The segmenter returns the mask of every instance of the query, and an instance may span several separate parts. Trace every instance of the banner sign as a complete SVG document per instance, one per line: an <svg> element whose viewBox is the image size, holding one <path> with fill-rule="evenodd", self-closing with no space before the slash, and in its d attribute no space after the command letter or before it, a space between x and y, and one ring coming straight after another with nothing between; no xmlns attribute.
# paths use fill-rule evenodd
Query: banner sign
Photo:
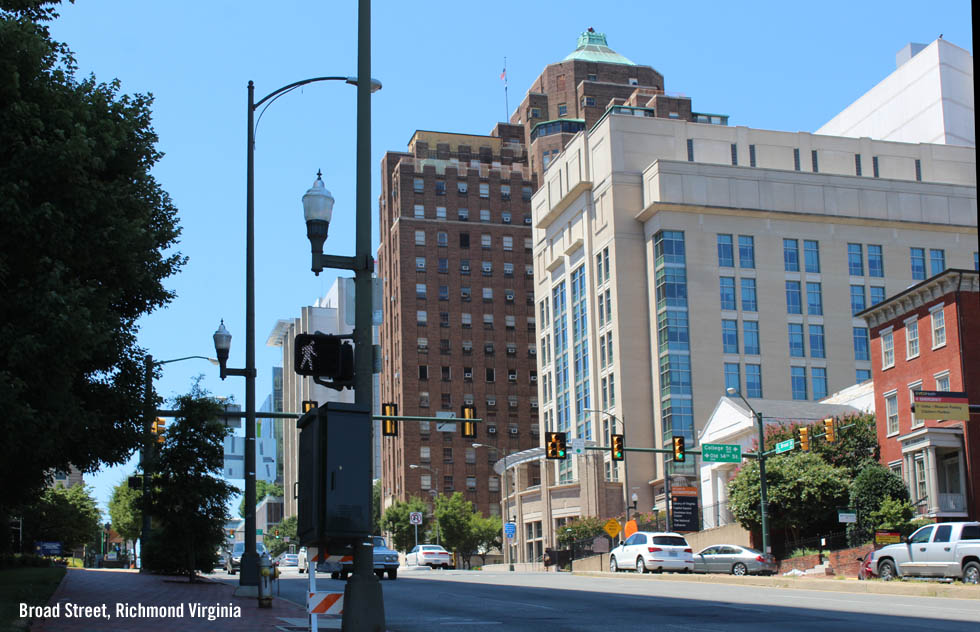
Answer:
<svg viewBox="0 0 980 632"><path fill-rule="evenodd" d="M876 531L874 539L876 545L896 544L901 542L901 536L899 532L880 531Z"/></svg>
<svg viewBox="0 0 980 632"><path fill-rule="evenodd" d="M913 391L913 396L915 408L914 416L916 420L935 419L969 421L969 404L966 392L953 392L923 391Z"/></svg>
<svg viewBox="0 0 980 632"><path fill-rule="evenodd" d="M700 527L698 509L698 499L696 495L692 496L686 495L674 495L672 501L672 527L673 531L682 532L689 532L698 531Z"/></svg>

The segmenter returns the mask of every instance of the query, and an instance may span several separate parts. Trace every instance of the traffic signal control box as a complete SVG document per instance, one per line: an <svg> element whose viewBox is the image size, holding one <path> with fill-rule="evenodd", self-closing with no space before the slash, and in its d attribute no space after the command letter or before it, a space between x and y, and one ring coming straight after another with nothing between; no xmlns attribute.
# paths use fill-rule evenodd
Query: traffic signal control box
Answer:
<svg viewBox="0 0 980 632"><path fill-rule="evenodd" d="M299 430L299 444L297 506L297 534L301 546L328 546L360 541L369 536L371 528L372 454L371 440L372 428L372 415L369 407L335 402L329 402L301 416L297 423Z"/></svg>

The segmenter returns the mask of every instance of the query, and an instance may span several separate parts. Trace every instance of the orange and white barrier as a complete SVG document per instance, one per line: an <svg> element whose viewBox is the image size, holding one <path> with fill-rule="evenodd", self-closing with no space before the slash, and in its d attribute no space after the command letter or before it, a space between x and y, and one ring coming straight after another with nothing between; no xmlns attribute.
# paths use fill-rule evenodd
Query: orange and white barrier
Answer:
<svg viewBox="0 0 980 632"><path fill-rule="evenodd" d="M347 562L353 563L353 555L322 555L318 550L312 557L312 562L320 562L341 564Z"/></svg>
<svg viewBox="0 0 980 632"><path fill-rule="evenodd" d="M307 601L308 613L315 615L319 614L328 615L338 615L343 613L343 592L309 592Z"/></svg>

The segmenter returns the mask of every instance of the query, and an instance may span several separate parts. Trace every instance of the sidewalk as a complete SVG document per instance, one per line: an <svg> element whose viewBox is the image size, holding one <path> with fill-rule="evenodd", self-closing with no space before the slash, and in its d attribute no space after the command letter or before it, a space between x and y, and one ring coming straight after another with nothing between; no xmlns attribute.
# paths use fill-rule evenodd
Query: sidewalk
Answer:
<svg viewBox="0 0 980 632"><path fill-rule="evenodd" d="M274 598L270 608L259 608L256 598L234 597L235 585L209 580L192 584L179 577L141 574L136 570L82 569L69 569L48 604L60 616L41 619L36 618L30 628L31 632L158 631L223 631L248 632L308 629L307 615L302 607L283 599ZM85 612L84 606L95 607Z"/></svg>

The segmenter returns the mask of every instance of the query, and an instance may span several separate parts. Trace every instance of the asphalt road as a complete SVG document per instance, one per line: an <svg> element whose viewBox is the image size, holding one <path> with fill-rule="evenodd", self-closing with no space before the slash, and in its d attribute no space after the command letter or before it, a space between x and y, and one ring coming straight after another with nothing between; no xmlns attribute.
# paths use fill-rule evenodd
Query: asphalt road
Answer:
<svg viewBox="0 0 980 632"><path fill-rule="evenodd" d="M382 580L387 624L391 632L471 630L475 627L533 631L682 630L686 632L717 632L771 630L816 631L841 630L897 632L931 630L976 632L980 627L980 600L951 599L805 590L647 579L630 574L596 577L565 574L447 571L402 571L396 581ZM287 572L281 579L281 596L303 605L308 584L308 576ZM317 578L318 590L343 590L343 581Z"/></svg>

